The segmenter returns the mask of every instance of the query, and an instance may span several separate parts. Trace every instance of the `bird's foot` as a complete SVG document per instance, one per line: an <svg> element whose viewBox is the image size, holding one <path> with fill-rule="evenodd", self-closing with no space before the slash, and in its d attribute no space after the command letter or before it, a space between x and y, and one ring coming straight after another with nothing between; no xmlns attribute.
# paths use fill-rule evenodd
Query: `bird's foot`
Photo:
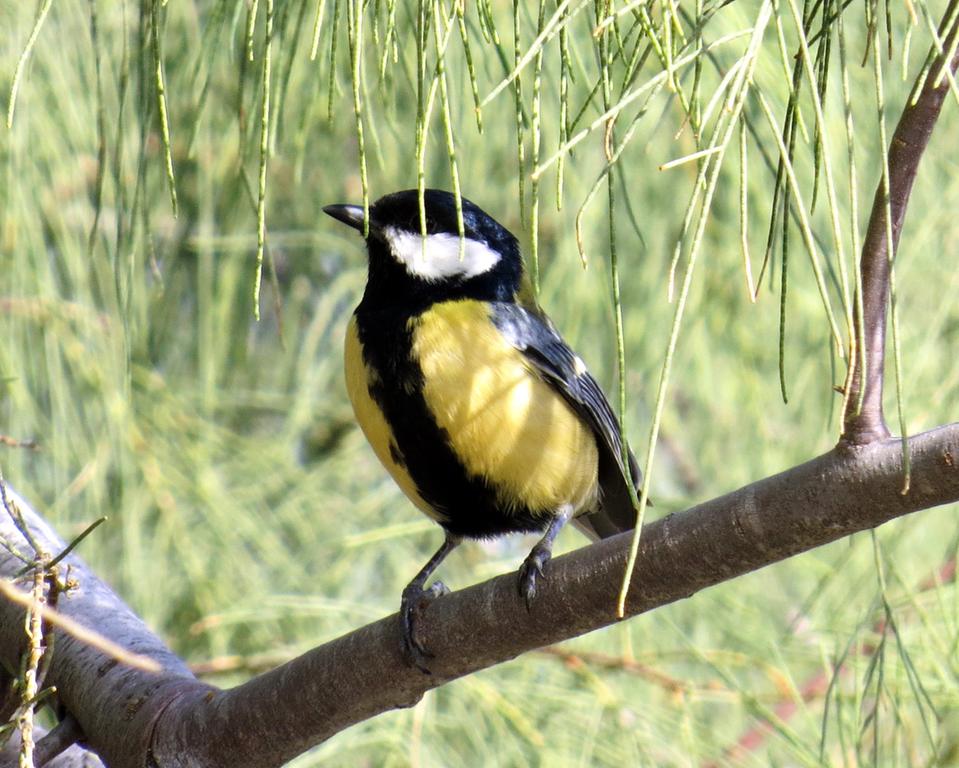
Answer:
<svg viewBox="0 0 959 768"><path fill-rule="evenodd" d="M434 656L426 649L416 636L416 625L419 618L433 600L451 592L442 582L436 581L429 588L423 589L421 585L411 584L406 587L402 594L400 615L402 644L401 649L404 659L409 666L414 666L425 674L431 674L426 662Z"/></svg>
<svg viewBox="0 0 959 768"><path fill-rule="evenodd" d="M518 589L520 596L524 598L527 610L531 610L531 604L537 593L537 579L547 579L545 568L551 558L551 549L540 541L532 550L523 563L519 570Z"/></svg>

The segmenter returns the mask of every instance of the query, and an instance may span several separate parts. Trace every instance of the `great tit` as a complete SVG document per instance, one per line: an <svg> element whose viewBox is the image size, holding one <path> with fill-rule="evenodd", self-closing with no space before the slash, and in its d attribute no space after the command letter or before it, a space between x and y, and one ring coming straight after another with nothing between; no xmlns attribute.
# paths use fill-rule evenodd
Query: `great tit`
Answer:
<svg viewBox="0 0 959 768"><path fill-rule="evenodd" d="M361 205L329 205L323 212L367 235L368 277L365 292L348 325L345 346L345 379L357 420L380 461L413 504L443 527L446 540L403 591L401 607L403 653L408 662L425 670L430 655L417 638L414 623L429 599L449 592L441 581L424 588L432 572L465 537L481 539L516 532L544 532L519 569L518 592L530 607L558 532L571 520L594 540L633 528L636 519L628 477L639 487L641 473L631 452L628 471L623 462L623 440L619 423L598 384L530 296L517 238L475 204L462 197L462 239L453 194L428 188L424 193L425 238L417 189L397 192L378 199L365 215Z"/></svg>

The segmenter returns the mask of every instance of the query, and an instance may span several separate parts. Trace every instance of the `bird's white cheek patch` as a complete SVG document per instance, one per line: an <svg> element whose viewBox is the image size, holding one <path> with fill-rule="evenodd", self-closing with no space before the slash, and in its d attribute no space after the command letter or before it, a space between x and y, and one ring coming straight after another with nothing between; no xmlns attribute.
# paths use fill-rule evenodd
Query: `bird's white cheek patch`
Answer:
<svg viewBox="0 0 959 768"><path fill-rule="evenodd" d="M461 250L460 236L446 233L427 235L424 250L423 237L419 234L400 231L388 226L383 232L395 259L404 265L410 274L429 281L437 281L453 277L473 277L487 272L494 267L501 257L484 243L466 238Z"/></svg>

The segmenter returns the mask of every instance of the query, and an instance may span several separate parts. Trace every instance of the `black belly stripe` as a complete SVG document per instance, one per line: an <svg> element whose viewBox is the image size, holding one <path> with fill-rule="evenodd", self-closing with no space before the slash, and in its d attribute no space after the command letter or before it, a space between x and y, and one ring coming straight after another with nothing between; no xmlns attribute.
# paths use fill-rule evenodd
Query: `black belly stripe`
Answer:
<svg viewBox="0 0 959 768"><path fill-rule="evenodd" d="M447 433L437 425L423 397L423 374L418 364L411 359L412 333L408 323L413 315L388 310L366 311L362 305L356 310L356 325L365 364L379 375L368 390L390 425L395 441L390 447L391 456L406 467L422 498L444 516L443 527L455 535L477 538L490 537L506 533L542 531L553 514L553 510L534 510L524 507L504 509L497 503L495 491L484 478L468 474L451 448Z"/></svg>
<svg viewBox="0 0 959 768"><path fill-rule="evenodd" d="M406 462L396 443L391 440L389 444L389 450L390 456L395 463L400 466L406 467Z"/></svg>

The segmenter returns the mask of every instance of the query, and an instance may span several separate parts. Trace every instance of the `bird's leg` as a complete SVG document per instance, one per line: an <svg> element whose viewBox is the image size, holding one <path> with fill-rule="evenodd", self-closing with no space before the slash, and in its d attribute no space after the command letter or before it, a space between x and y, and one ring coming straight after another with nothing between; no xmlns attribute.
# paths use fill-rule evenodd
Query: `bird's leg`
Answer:
<svg viewBox="0 0 959 768"><path fill-rule="evenodd" d="M428 675L429 671L424 661L432 656L418 640L415 635L415 625L418 617L430 600L448 593L449 589L440 581L434 582L428 589L424 589L427 579L453 549L461 543L462 539L447 532L443 543L403 591L400 612L402 639L402 652L409 666L415 666Z"/></svg>
<svg viewBox="0 0 959 768"><path fill-rule="evenodd" d="M552 555L552 545L557 535L573 516L573 507L569 505L563 505L551 521L542 539L534 546L522 565L519 571L518 589L521 597L524 597L528 611L537 591L537 578L546 578L544 570Z"/></svg>

